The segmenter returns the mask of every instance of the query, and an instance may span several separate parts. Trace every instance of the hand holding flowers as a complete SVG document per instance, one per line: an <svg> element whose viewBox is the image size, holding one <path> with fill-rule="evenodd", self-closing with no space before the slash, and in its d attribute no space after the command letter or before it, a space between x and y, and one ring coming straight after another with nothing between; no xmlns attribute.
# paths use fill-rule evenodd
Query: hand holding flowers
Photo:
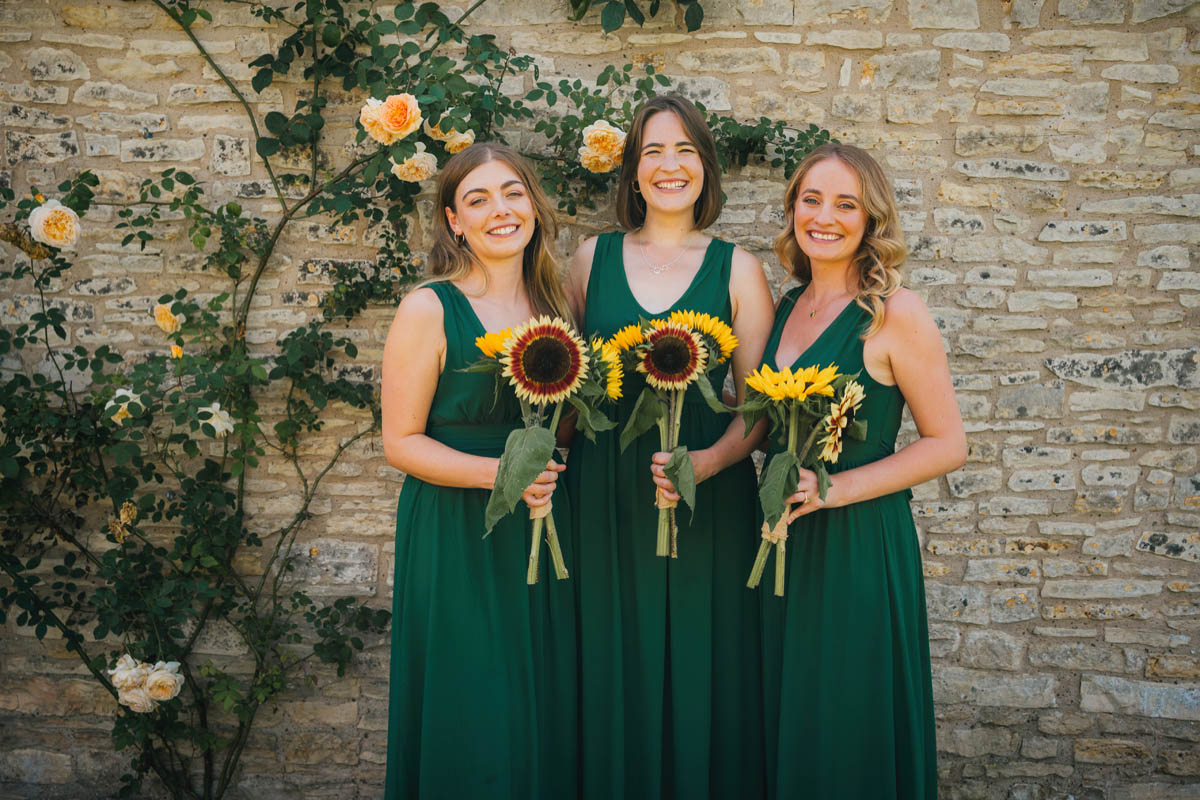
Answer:
<svg viewBox="0 0 1200 800"><path fill-rule="evenodd" d="M787 449L773 456L762 475L759 493L764 516L761 544L747 584L750 589L758 586L772 544L776 551L775 595L783 596L787 527L793 517L790 513L790 504L798 499L803 507L811 501L808 489L797 491L801 472L810 467L815 480L811 488L817 499L824 502L831 483L824 463L836 463L842 451L846 435L861 440L866 435L866 422L853 419L865 396L864 388L850 376L838 373L836 364L823 368L812 366L794 371L789 367L778 372L765 365L746 377L746 402L738 409L745 419L747 434L763 416L769 417L773 434L787 440ZM813 451L813 444L821 444L819 454Z"/></svg>
<svg viewBox="0 0 1200 800"><path fill-rule="evenodd" d="M526 582L533 585L538 579L541 530L543 526L558 580L568 577L555 526L550 498L560 467L552 461L556 440L556 433L564 403L569 403L578 413L578 428L591 439L597 431L611 429L615 425L596 408L601 399L620 397L621 371L614 352L597 339L585 345L571 325L559 318L540 317L513 329L486 334L475 340L484 357L466 369L497 373L497 391L506 385L512 388L521 405L524 426L509 434L485 512L487 533L523 499L530 508L531 546ZM549 413L549 427L543 424Z"/></svg>
<svg viewBox="0 0 1200 800"><path fill-rule="evenodd" d="M661 466L662 477L676 487L680 497L694 510L696 478L693 463L687 448L678 442L685 393L693 383L712 409L722 414L729 410L718 398L706 374L725 361L737 346L737 340L726 323L710 315L680 309L668 317L626 327L616 332L609 343L626 367L645 374L647 386L639 396L629 419L620 436L621 450L655 425L659 427L661 452L670 454ZM659 485L654 501L660 511L656 547L656 555L678 557L676 511L677 502Z"/></svg>

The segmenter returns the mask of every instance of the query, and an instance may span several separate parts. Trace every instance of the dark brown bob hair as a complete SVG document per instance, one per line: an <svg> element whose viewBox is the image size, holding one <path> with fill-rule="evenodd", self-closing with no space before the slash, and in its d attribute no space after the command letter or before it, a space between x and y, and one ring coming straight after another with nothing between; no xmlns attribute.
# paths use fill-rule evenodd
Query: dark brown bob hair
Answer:
<svg viewBox="0 0 1200 800"><path fill-rule="evenodd" d="M616 212L619 223L625 230L636 230L644 224L646 213L645 201L639 192L634 191L646 124L650 117L661 112L672 112L678 117L691 142L695 145L704 169L704 184L694 207L694 219L697 230L703 230L715 222L724 206L721 185L721 171L712 134L702 114L691 101L676 93L669 93L650 98L636 113L628 131L624 146L616 196Z"/></svg>

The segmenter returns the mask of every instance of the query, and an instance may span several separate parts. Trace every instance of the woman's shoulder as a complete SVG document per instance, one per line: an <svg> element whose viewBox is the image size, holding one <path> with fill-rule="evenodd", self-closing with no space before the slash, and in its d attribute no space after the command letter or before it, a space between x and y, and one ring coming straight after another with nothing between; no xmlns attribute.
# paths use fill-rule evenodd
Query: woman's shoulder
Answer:
<svg viewBox="0 0 1200 800"><path fill-rule="evenodd" d="M884 320L879 332L885 339L901 344L911 344L928 337L940 337L936 322L921 295L911 289L901 288L884 299Z"/></svg>
<svg viewBox="0 0 1200 800"><path fill-rule="evenodd" d="M920 294L913 290L901 287L884 299L885 311L887 315L895 315L899 318L931 317L929 310Z"/></svg>
<svg viewBox="0 0 1200 800"><path fill-rule="evenodd" d="M445 290L441 287L453 284L445 280L439 280L422 284L410 290L400 302L397 309L397 318L402 318L413 321L428 322L435 321L440 324L444 313L444 309L440 292Z"/></svg>

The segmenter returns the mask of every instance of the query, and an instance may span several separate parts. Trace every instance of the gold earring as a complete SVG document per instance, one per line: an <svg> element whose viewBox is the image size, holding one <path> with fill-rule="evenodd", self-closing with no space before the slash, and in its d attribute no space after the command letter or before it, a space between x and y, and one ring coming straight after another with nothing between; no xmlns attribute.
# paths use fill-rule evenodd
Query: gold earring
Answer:
<svg viewBox="0 0 1200 800"><path fill-rule="evenodd" d="M635 180L632 185L633 193L641 195L640 187L639 183Z"/></svg>

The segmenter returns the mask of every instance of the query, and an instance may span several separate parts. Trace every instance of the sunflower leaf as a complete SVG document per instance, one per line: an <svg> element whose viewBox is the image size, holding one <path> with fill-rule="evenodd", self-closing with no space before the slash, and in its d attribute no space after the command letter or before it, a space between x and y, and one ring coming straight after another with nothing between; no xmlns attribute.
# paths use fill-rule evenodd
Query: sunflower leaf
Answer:
<svg viewBox="0 0 1200 800"><path fill-rule="evenodd" d="M485 510L485 532L490 533L498 522L514 510L524 491L545 469L554 452L555 446L555 435L543 427L514 429L509 435L499 462L496 479Z"/></svg>
<svg viewBox="0 0 1200 800"><path fill-rule="evenodd" d="M740 413L745 424L744 438L749 436L755 425L768 414L766 406L750 406L748 404L741 407Z"/></svg>
<svg viewBox="0 0 1200 800"><path fill-rule="evenodd" d="M717 397L710 381L703 377L701 377L696 384L701 395L711 409L718 414L724 414L729 413L733 410L723 403L721 399Z"/></svg>
<svg viewBox="0 0 1200 800"><path fill-rule="evenodd" d="M867 420L855 420L848 425L845 432L845 435L857 441L865 441L867 433Z"/></svg>
<svg viewBox="0 0 1200 800"><path fill-rule="evenodd" d="M664 473L668 479L672 481L684 502L688 505L693 517L696 489L696 483L693 464L686 446L680 445L673 450L669 461L664 467Z"/></svg>
<svg viewBox="0 0 1200 800"><path fill-rule="evenodd" d="M578 427L589 440L595 442L595 432L609 430L616 427L617 423L611 420L605 415L578 396L571 396L567 401L578 411Z"/></svg>
<svg viewBox="0 0 1200 800"><path fill-rule="evenodd" d="M818 485L818 493L822 501L824 501L831 485L831 479L827 470L822 462L818 462L814 468L817 477Z"/></svg>
<svg viewBox="0 0 1200 800"><path fill-rule="evenodd" d="M785 511L787 498L793 494L799 478L799 462L794 454L786 450L773 456L763 473L759 494L765 520L770 528L774 528Z"/></svg>
<svg viewBox="0 0 1200 800"><path fill-rule="evenodd" d="M624 429L620 433L620 449L623 453L627 446L657 424L659 419L666 413L666 408L660 400L654 390L648 387L643 389L637 400Z"/></svg>

